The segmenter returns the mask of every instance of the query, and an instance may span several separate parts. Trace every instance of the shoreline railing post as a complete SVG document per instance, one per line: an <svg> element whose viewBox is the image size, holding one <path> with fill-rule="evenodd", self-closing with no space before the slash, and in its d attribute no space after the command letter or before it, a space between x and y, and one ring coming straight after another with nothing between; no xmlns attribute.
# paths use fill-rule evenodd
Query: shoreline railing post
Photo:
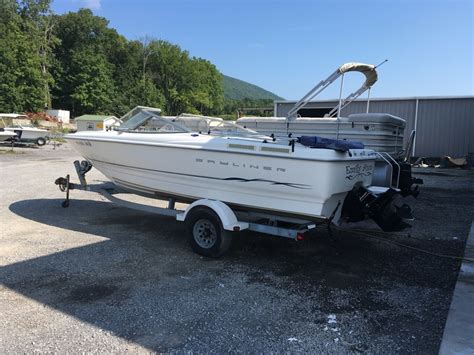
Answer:
<svg viewBox="0 0 474 355"><path fill-rule="evenodd" d="M419 100L420 99L416 98L415 105L415 110L414 125L414 129L416 133L417 131L418 127L418 116L419 104ZM412 150L413 148L412 155L414 157L416 157L415 152L416 154L416 138L417 134L415 133L414 139L413 141L413 145Z"/></svg>
<svg viewBox="0 0 474 355"><path fill-rule="evenodd" d="M370 96L371 88L368 88L368 93L367 102L366 113L369 113L370 101Z"/></svg>
<svg viewBox="0 0 474 355"><path fill-rule="evenodd" d="M340 116L341 110L342 101L342 97L344 82L344 74L342 74L341 79L340 91L339 100L339 104L337 114L337 126L336 139L338 139L339 133Z"/></svg>

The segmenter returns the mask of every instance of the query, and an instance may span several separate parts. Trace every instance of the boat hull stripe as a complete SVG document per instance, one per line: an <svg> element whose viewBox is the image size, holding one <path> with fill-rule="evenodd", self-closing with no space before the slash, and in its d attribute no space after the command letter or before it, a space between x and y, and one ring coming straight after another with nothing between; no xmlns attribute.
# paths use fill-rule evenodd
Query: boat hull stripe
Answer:
<svg viewBox="0 0 474 355"><path fill-rule="evenodd" d="M122 167L134 169L138 170L149 171L168 174L175 175L191 177L207 179L226 181L251 182L263 182L270 183L273 185L282 185L298 189L310 189L310 185L294 183L276 181L256 178L252 179L246 179L238 177L233 177L221 178L209 176L198 175L166 171L154 169L138 167L108 162L95 159L90 159L92 163L96 162L104 164L112 165Z"/></svg>

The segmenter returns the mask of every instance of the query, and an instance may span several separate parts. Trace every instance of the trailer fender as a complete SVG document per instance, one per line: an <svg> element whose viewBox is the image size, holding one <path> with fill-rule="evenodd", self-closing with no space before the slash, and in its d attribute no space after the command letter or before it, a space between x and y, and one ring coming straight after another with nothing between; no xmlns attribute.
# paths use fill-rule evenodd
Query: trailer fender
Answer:
<svg viewBox="0 0 474 355"><path fill-rule="evenodd" d="M206 207L210 209L216 213L221 221L222 225L225 230L234 231L238 231L247 229L250 225L248 223L239 221L238 220L235 214L230 207L221 201L205 199L201 199L196 201L189 205L185 211L176 215L176 219L179 221L184 221L192 209L196 207Z"/></svg>

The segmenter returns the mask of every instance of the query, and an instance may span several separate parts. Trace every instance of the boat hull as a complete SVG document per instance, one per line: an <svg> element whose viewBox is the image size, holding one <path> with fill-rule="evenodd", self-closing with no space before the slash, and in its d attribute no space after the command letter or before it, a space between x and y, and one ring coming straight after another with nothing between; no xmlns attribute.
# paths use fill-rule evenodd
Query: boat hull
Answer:
<svg viewBox="0 0 474 355"><path fill-rule="evenodd" d="M5 131L11 132L16 134L17 138L21 141L30 142L34 142L38 140L40 138L42 138L46 139L47 135L48 135L48 131L40 129L29 129L21 128L23 129L9 128L5 128Z"/></svg>
<svg viewBox="0 0 474 355"><path fill-rule="evenodd" d="M361 159L349 158L345 159L321 161L292 157L273 156L190 147L153 145L145 143L135 144L130 142L106 141L76 137L71 140L71 135L67 138L79 153L116 184L124 188L138 193L155 196L173 195L190 201L205 198L218 200L244 208L262 210L314 218L330 218L337 206L342 204L347 193L358 183L368 187L371 183L375 159Z"/></svg>
<svg viewBox="0 0 474 355"><path fill-rule="evenodd" d="M13 139L16 135L15 133L6 131L0 131L0 141L5 141Z"/></svg>

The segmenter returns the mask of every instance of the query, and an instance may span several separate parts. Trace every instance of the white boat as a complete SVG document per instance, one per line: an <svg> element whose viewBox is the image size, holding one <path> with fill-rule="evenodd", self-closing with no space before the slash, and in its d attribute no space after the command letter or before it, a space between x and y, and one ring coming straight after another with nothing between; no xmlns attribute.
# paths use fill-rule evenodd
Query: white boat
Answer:
<svg viewBox="0 0 474 355"><path fill-rule="evenodd" d="M8 131L3 130L3 129L4 128L0 129L0 142L2 142L14 139L15 136L16 138L16 133Z"/></svg>
<svg viewBox="0 0 474 355"><path fill-rule="evenodd" d="M423 181L412 177L410 164L408 163L415 132L411 134L408 145L404 148L404 138L405 120L399 117L384 113L369 113L370 102L370 90L378 78L375 65L360 63L347 63L342 65L326 79L319 83L291 108L286 117L242 117L237 120L237 124L256 131L260 133L277 137L286 137L315 136L361 142L367 148L375 151L378 155L374 176L374 183L380 186L387 186L401 189L404 196L411 195L418 196L418 185ZM323 91L339 77L342 77L339 101L338 105L323 117L302 117L298 114L307 104ZM343 91L344 75L349 72L359 72L365 75L365 80L362 86L343 100ZM365 113L351 114L346 117L341 116L341 110L367 91L369 92L369 96Z"/></svg>
<svg viewBox="0 0 474 355"><path fill-rule="evenodd" d="M22 125L18 124L3 128L7 132L11 132L17 135L15 139L21 142L30 142L35 143L40 146L45 145L48 139L48 132L46 129L42 129L35 127L31 125Z"/></svg>
<svg viewBox="0 0 474 355"><path fill-rule="evenodd" d="M377 196L369 191L376 157L374 152L351 142L336 141L320 142L305 145L290 139L274 139L218 119L207 117L162 117L158 108L137 107L122 118L122 125L112 131L83 131L64 136L81 155L118 186L134 193L157 197L169 197L188 202L200 199L208 199L221 201L235 209L258 210L279 214L338 222L342 215L348 215L350 220L353 209L364 209L382 228L389 229L397 228L401 219L385 220L382 214L389 214L393 218L391 202L394 193L390 192ZM360 207L354 200L364 201L367 196L384 202L379 212L372 209L378 203ZM380 211L380 218L376 216Z"/></svg>
<svg viewBox="0 0 474 355"><path fill-rule="evenodd" d="M403 151L405 120L399 117L393 115L381 113L360 113L358 114L351 114L346 117L341 117L338 119L334 117L297 117L288 122L287 117L242 117L237 120L237 124L267 135L286 136L290 134L295 137L306 135L315 135L328 138L335 138L362 142L366 148L376 151L396 155Z"/></svg>
<svg viewBox="0 0 474 355"><path fill-rule="evenodd" d="M286 117L242 117L237 120L237 124L241 125L265 134L281 136L291 135L295 136L308 135L317 135L323 137L347 140L352 140L361 142L369 149L390 154L399 154L403 149L403 144L405 124L405 120L399 117L382 113L369 113L370 100L368 98L367 113L352 114L347 117L341 116L341 110L365 92L370 91L372 87L378 80L377 67L373 65L361 63L347 63L342 65L326 79L320 82L292 107ZM316 97L339 77L342 77L339 101L337 106L323 117L301 117L300 113L308 103ZM343 99L343 91L344 75L349 72L359 72L365 75L366 80L359 89Z"/></svg>

